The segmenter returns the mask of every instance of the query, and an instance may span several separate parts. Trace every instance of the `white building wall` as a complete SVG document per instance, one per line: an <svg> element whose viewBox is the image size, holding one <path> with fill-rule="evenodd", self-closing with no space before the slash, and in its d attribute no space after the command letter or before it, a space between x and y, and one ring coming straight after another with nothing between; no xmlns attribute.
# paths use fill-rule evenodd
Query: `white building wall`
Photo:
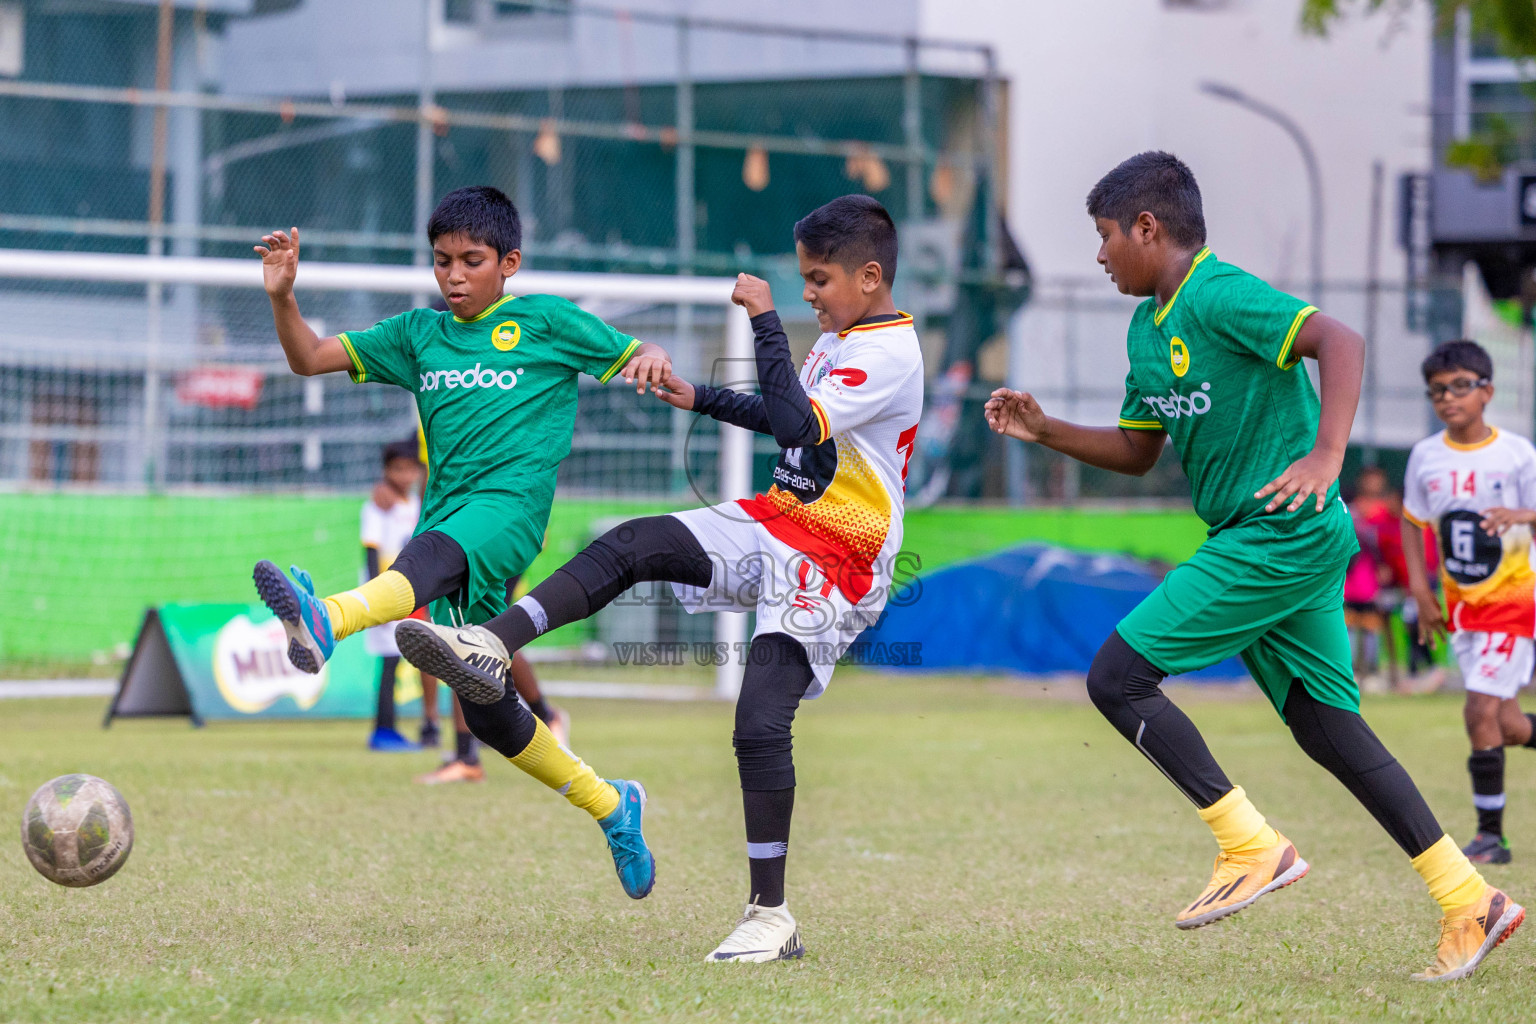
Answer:
<svg viewBox="0 0 1536 1024"><path fill-rule="evenodd" d="M1135 302L1119 296L1095 262L1098 240L1083 203L1096 179L1126 157L1149 148L1167 149L1187 161L1201 182L1210 244L1218 256L1305 296L1309 277L1309 192L1298 149L1279 127L1252 112L1199 91L1202 81L1223 82L1284 111L1308 133L1320 164L1325 205L1323 272L1329 282L1320 307L1374 338L1367 389L1354 429L1355 441L1404 447L1427 432L1428 414L1417 369L1429 339L1407 330L1403 292L1405 256L1396 244L1396 183L1399 173L1429 169L1430 20L1419 4L1408 17L1354 18L1339 25L1327 40L1303 35L1297 24L1302 0L1232 0L1197 10L1156 0L1101 0L1070 4L1043 0L924 0L923 30L930 35L989 41L996 47L1000 73L1010 81L1008 218L1038 277L1034 297L1012 326L1009 382L1035 391L1051 412L1084 422L1111 423L1117 414L1125 369L1124 330ZM1385 285L1372 333L1360 284L1366 278L1372 163L1385 165L1380 270Z"/></svg>
<svg viewBox="0 0 1536 1024"><path fill-rule="evenodd" d="M434 85L441 90L488 90L544 85L606 85L671 81L678 69L677 31L672 25L643 19L585 16L529 19L521 32L516 21L489 31L441 23L442 0L306 0L291 12L230 24L224 90L244 94L371 94L414 91L422 81L424 60L430 50ZM698 80L739 80L766 77L839 75L900 72L905 55L899 46L698 29L694 34L690 55L691 74ZM612 7L710 20L904 36L918 31L919 0L882 0L879 23L870 24L865 5L789 0L760 4L734 0L635 0ZM428 34L428 3L439 13Z"/></svg>
<svg viewBox="0 0 1536 1024"><path fill-rule="evenodd" d="M1198 90L1205 79L1230 84L1289 113L1308 133L1321 165L1326 209L1324 272L1329 278L1364 279L1372 161L1384 161L1388 184L1383 273L1400 281L1404 262L1396 246L1392 204L1397 173L1429 169L1429 5L1415 5L1409 16L1348 19L1325 40L1302 35L1297 23L1302 0L1236 0L1205 10L1171 5L1164 0L924 0L922 30L929 35L988 41L997 48L1000 72L1010 80L1010 218L1037 272L1047 277L1099 273L1093 261L1098 241L1082 208L1085 196L1097 178L1127 156L1146 148L1167 148L1188 162L1201 182L1211 243L1218 255L1268 279L1302 281L1308 273L1308 192L1297 148L1274 124Z"/></svg>

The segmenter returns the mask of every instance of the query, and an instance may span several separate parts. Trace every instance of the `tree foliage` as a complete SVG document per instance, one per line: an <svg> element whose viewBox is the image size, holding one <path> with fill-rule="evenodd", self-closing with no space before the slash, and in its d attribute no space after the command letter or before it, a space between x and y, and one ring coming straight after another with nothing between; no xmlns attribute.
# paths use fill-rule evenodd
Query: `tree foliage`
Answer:
<svg viewBox="0 0 1536 1024"><path fill-rule="evenodd" d="M1470 14L1474 36L1493 40L1503 56L1518 59L1536 58L1536 0L1302 0L1301 23L1305 31L1324 36L1335 23L1352 15L1391 14L1402 15L1424 4L1433 10L1437 31L1451 31L1458 12L1465 8ZM1447 165L1471 171L1480 181L1497 181L1506 166L1517 158L1520 150L1520 134L1507 117L1491 113L1478 130L1449 144L1444 157Z"/></svg>
<svg viewBox="0 0 1536 1024"><path fill-rule="evenodd" d="M1437 24L1443 31L1451 26L1458 11L1464 8L1471 13L1474 32L1492 37L1507 57L1536 57L1536 0L1302 0L1301 23L1305 30L1321 35L1340 19L1356 13L1405 12L1420 5L1428 5L1434 12Z"/></svg>

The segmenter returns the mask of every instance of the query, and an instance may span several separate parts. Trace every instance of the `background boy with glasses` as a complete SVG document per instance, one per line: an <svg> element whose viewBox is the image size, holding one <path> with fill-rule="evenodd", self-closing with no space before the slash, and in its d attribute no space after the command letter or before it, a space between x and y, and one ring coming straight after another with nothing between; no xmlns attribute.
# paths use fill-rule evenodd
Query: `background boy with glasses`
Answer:
<svg viewBox="0 0 1536 1024"><path fill-rule="evenodd" d="M1488 353L1473 341L1456 340L1439 345L1422 364L1428 398L1446 429L1417 443L1410 454L1404 485L1403 540L1411 593L1418 608L1418 633L1424 643L1448 632L1466 686L1465 723L1472 750L1468 764L1479 828L1463 852L1475 863L1507 864L1512 857L1503 830L1505 745L1536 747L1532 716L1522 713L1516 696L1536 667L1536 572L1533 566L1531 525L1536 516L1536 450L1528 439L1488 425L1483 414L1493 395L1493 365ZM1441 609L1428 581L1422 529L1432 527L1440 547L1445 613Z"/></svg>

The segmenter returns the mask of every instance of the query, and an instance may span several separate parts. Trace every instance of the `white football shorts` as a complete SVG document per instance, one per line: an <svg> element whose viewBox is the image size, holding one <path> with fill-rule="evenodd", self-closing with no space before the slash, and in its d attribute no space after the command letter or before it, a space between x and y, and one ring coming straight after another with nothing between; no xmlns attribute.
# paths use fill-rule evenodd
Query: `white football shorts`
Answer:
<svg viewBox="0 0 1536 1024"><path fill-rule="evenodd" d="M1520 689L1528 684L1536 664L1536 643L1531 638L1503 633L1473 632L1455 632L1451 638L1451 644L1463 676L1465 688L1469 691L1506 699L1514 698Z"/></svg>
<svg viewBox="0 0 1536 1024"><path fill-rule="evenodd" d="M673 584L674 593L687 612L756 612L755 636L779 631L796 639L804 646L814 677L805 699L816 698L825 690L837 662L864 629L876 623L885 605L891 581L888 566L875 566L872 584L864 598L855 605L807 556L778 539L735 502L726 503L672 514L690 529L715 566L709 588Z"/></svg>

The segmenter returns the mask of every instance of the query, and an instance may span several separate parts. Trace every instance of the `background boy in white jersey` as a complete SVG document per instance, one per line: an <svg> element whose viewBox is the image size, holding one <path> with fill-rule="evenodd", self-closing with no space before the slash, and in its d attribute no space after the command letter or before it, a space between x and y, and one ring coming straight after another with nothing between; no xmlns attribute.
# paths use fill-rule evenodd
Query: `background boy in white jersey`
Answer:
<svg viewBox="0 0 1536 1024"><path fill-rule="evenodd" d="M1421 639L1428 640L1448 630L1467 690L1464 718L1472 749L1468 763L1479 830L1463 852L1477 863L1508 863L1512 857L1502 829L1506 745L1536 746L1532 717L1521 712L1516 693L1529 682L1536 663L1536 572L1532 563L1532 528L1536 512L1536 450L1526 438L1489 426L1482 415L1493 395L1491 358L1476 342L1462 340L1443 343L1421 365L1434 410L1447 429L1414 445L1405 476L1403 541ZM1427 524L1437 532L1447 613L1444 617L1427 578L1422 530Z"/></svg>
<svg viewBox="0 0 1536 1024"><path fill-rule="evenodd" d="M414 534L420 515L419 489L424 471L414 439L390 443L383 448L383 477L363 505L360 516L360 537L365 559L364 583L388 569ZM438 731L436 707L423 700L422 745L411 742L397 730L395 695L396 677L400 656L394 641L394 621L365 629L364 641L367 652L380 658L380 676L374 728L369 740L369 749L382 752L409 752L426 745L436 746Z"/></svg>
<svg viewBox="0 0 1536 1024"><path fill-rule="evenodd" d="M732 298L752 315L760 395L690 384L674 374L658 394L666 403L773 436L783 449L770 490L751 499L627 522L599 539L485 626L457 630L406 622L397 633L403 656L481 704L498 699L502 674L476 665L489 650L503 660L542 632L591 615L639 581L670 580L689 610L756 611L756 624L737 707L733 738L743 792L751 884L749 902L735 929L707 960L761 962L803 955L798 929L784 899L784 878L795 782L790 728L799 702L823 693L838 658L883 609L901 539L905 472L922 408L924 367L911 317L896 310L890 290L896 267L896 230L888 213L872 197L848 195L821 207L796 224L794 234L806 299L824 330L798 375L766 281L741 274Z"/></svg>

